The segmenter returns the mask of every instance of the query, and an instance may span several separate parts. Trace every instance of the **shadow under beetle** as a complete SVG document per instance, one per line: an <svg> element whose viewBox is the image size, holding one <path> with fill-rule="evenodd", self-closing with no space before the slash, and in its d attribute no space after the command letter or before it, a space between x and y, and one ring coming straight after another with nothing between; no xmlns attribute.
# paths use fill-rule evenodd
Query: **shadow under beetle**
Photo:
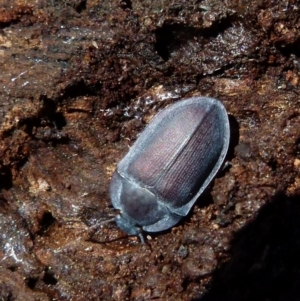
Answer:
<svg viewBox="0 0 300 301"><path fill-rule="evenodd" d="M214 98L202 97L193 97L178 102L159 112L137 139L127 154L118 164L110 182L110 195L113 206L121 211L114 220L121 229L130 235L138 235L144 243L142 231L159 232L171 228L186 216L195 202L214 177L221 166L228 150L230 134L228 115L222 103Z"/></svg>

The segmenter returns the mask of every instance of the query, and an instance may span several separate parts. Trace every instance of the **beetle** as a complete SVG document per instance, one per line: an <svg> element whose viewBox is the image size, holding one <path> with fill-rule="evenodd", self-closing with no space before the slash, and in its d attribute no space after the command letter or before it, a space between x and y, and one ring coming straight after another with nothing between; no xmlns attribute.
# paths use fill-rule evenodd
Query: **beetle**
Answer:
<svg viewBox="0 0 300 301"><path fill-rule="evenodd" d="M189 211L199 197L212 180L222 165L229 146L230 132L228 116L225 108L219 100L208 97L194 97L179 101L158 113L141 134L125 156L118 164L110 182L110 196L113 207L120 210L120 214L115 217L115 221L119 227L129 235L138 235L144 243L142 232L158 232L169 229L178 223Z"/></svg>

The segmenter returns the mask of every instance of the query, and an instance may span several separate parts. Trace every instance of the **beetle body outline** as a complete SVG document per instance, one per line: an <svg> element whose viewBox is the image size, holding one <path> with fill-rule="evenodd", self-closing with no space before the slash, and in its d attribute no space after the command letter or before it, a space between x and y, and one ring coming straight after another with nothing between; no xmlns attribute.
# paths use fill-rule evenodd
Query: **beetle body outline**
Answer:
<svg viewBox="0 0 300 301"><path fill-rule="evenodd" d="M124 231L131 235L140 235L142 230L148 232L158 232L169 229L178 223L189 212L196 201L213 179L220 168L228 151L230 132L228 116L225 108L221 102L216 99L207 97L193 97L175 103L158 113L140 135L123 159L118 163L117 168L113 175L110 186L110 194L112 203L115 208L121 211L115 220L118 226Z"/></svg>

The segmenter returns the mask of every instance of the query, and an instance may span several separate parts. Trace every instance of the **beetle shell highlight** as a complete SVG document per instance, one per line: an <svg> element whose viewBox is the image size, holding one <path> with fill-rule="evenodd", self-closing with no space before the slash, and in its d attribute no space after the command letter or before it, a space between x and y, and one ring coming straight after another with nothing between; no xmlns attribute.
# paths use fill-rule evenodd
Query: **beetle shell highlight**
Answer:
<svg viewBox="0 0 300 301"><path fill-rule="evenodd" d="M157 232L165 230L173 226L186 216L197 199L212 180L224 161L228 148L230 135L228 115L222 103L214 98L202 97L193 97L176 103L157 114L151 122L140 135L127 154L119 163L113 175L110 186L110 195L113 206L121 212L116 218L116 222L119 227L130 235L139 235L142 230L149 232Z"/></svg>

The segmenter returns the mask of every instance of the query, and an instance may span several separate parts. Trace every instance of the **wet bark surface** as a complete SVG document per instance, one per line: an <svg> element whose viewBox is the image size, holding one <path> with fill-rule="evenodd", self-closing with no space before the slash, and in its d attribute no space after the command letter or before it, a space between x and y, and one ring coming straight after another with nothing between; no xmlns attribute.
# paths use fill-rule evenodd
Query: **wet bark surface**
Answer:
<svg viewBox="0 0 300 301"><path fill-rule="evenodd" d="M300 5L298 1L116 1L82 0L50 1L2 0L0 8L0 296L2 300L298 300L300 293L299 283L300 219L300 125L299 86ZM166 232L147 235L147 245L142 245L136 237L130 237L114 224L105 224L95 232L90 227L117 215L110 203L108 191L109 181L118 161L124 156L140 132L157 112L180 99L198 95L219 98L228 110L231 126L231 142L227 158L231 163L218 176L180 224Z"/></svg>

